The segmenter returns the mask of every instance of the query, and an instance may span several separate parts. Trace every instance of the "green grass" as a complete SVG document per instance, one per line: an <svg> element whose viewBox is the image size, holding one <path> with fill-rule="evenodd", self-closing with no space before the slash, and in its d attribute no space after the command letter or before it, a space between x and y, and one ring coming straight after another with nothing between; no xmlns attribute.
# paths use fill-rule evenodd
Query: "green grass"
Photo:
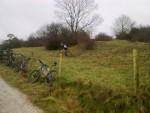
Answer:
<svg viewBox="0 0 150 113"><path fill-rule="evenodd" d="M27 83L26 77L22 77L22 73L16 73L11 69L2 65L0 67L0 73L6 81L18 88L22 91L28 95L31 101L43 109L47 113L149 113L150 103L150 45L146 43L134 43L126 41L112 41L108 42L97 42L95 50L86 51L82 51L75 47L69 49L75 57L63 57L62 68L62 73L60 78L55 82L50 95L49 88L46 84L39 82L35 84L31 84ZM59 51L48 51L42 47L37 48L20 48L15 50L16 52L21 53L27 56L34 54L32 59L29 64L29 72L37 68L38 64L37 59L40 59L46 63L50 65L54 61L59 62ZM139 52L140 81L140 89L139 98L135 97L134 92L134 78L133 74L132 53L133 48L137 49Z"/></svg>

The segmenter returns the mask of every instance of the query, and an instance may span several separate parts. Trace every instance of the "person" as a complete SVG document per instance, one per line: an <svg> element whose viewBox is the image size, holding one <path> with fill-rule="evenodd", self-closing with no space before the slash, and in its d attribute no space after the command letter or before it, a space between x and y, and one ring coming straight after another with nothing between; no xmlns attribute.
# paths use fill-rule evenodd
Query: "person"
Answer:
<svg viewBox="0 0 150 113"><path fill-rule="evenodd" d="M68 47L65 43L64 46L65 56L68 56Z"/></svg>

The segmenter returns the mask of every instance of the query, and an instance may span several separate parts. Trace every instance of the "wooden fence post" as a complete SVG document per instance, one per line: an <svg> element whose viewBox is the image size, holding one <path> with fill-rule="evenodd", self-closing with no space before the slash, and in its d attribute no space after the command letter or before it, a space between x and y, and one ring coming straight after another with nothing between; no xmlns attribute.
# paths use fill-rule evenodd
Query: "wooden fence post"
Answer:
<svg viewBox="0 0 150 113"><path fill-rule="evenodd" d="M138 62L138 51L135 49L133 49L133 68L135 81L134 84L135 82L135 91L136 97L138 95L139 91L139 69L138 65L139 67Z"/></svg>
<svg viewBox="0 0 150 113"><path fill-rule="evenodd" d="M31 56L34 57L34 52L31 52Z"/></svg>
<svg viewBox="0 0 150 113"><path fill-rule="evenodd" d="M59 78L61 76L62 66L62 62L63 56L62 52L60 52L60 56L59 63L59 74L58 72Z"/></svg>

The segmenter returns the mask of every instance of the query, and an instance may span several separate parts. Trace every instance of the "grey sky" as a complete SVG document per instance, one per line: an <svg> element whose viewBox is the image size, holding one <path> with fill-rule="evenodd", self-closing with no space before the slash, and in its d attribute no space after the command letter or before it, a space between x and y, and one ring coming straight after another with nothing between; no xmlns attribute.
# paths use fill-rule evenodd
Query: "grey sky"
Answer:
<svg viewBox="0 0 150 113"><path fill-rule="evenodd" d="M14 34L20 38L22 38L26 39L29 35L37 30L42 26L46 24L48 24L57 20L55 16L55 12L54 11L55 9L54 0L0 0L0 40L5 39L7 34L9 33L13 33ZM99 6L97 13L101 15L103 17L104 21L100 26L96 28L95 33L100 32L105 32L109 34L112 34L112 24L117 17L123 14L125 14L132 18L131 19L135 20L137 24L139 24L150 25L150 0L96 0Z"/></svg>

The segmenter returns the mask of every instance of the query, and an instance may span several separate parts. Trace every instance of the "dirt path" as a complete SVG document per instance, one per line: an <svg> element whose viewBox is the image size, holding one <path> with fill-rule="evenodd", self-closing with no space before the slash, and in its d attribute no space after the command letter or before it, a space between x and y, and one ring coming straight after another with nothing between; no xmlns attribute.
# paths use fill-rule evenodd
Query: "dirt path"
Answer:
<svg viewBox="0 0 150 113"><path fill-rule="evenodd" d="M0 113L43 113L42 110L41 110L38 108L32 105L25 95L20 92L16 89L9 86L4 80L0 78Z"/></svg>

